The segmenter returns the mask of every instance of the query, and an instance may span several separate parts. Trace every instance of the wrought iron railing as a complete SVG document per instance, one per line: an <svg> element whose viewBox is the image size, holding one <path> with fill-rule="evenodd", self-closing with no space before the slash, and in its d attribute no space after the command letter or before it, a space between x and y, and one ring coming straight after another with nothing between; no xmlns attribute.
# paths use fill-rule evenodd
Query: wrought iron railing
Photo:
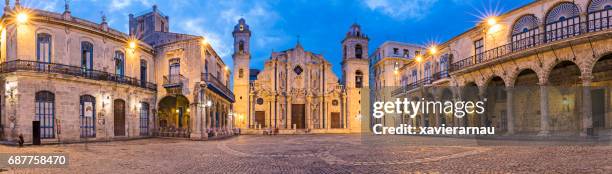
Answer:
<svg viewBox="0 0 612 174"><path fill-rule="evenodd" d="M431 77L426 77L417 81L401 87L392 91L391 94L393 96L401 94L415 89L421 87L425 85L431 84L433 81Z"/></svg>
<svg viewBox="0 0 612 174"><path fill-rule="evenodd" d="M431 81L436 81L442 79L447 78L449 77L449 73L448 70L444 70L437 72L433 74L431 78L432 78Z"/></svg>
<svg viewBox="0 0 612 174"><path fill-rule="evenodd" d="M164 87L168 88L169 87L173 87L182 86L186 78L183 75L179 74L171 74L167 76L164 76L163 78L164 82L163 83Z"/></svg>
<svg viewBox="0 0 612 174"><path fill-rule="evenodd" d="M209 73L202 73L201 77L202 81L212 85L220 91L218 92L220 92L231 100L234 100L234 95L230 89L225 85L217 78L213 75Z"/></svg>
<svg viewBox="0 0 612 174"><path fill-rule="evenodd" d="M586 22L578 16L547 24L546 23L544 32L540 32L539 28L532 29L527 31L515 34L511 38L511 42L475 55L460 60L451 64L451 72L456 71L479 64L485 63L502 58L510 54L522 51L529 48L540 46L563 40L577 36L589 33L607 30L611 28L612 19L610 15L612 15L612 9L606 9L592 12L590 12L587 16Z"/></svg>
<svg viewBox="0 0 612 174"><path fill-rule="evenodd" d="M103 71L98 70L88 69L81 67L69 65L53 63L40 62L36 61L24 60L14 60L12 61L8 61L0 64L0 73L4 73L20 71L29 71L45 73L55 73L69 75L86 78L87 79L108 81L127 85L139 87L151 90L156 90L156 84L150 82L142 81L136 78L110 73Z"/></svg>

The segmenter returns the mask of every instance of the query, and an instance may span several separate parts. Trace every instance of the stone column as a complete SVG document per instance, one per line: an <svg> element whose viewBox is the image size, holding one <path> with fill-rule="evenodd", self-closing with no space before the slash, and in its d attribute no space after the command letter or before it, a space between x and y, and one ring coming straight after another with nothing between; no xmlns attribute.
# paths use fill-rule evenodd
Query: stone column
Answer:
<svg viewBox="0 0 612 174"><path fill-rule="evenodd" d="M197 102L190 104L190 111L192 111L190 114L190 120L192 129L190 135L190 139L193 140L200 140L202 137L201 130L202 132L201 125L201 120L199 108Z"/></svg>
<svg viewBox="0 0 612 174"><path fill-rule="evenodd" d="M580 134L582 136L588 136L588 131L586 131L590 128L593 128L592 111L591 89L592 77L590 76L584 76L582 77L581 77L583 85L582 86L582 98L583 102L582 109L582 130Z"/></svg>
<svg viewBox="0 0 612 174"><path fill-rule="evenodd" d="M346 106L347 105L346 101L346 97L345 95L341 95L341 107L340 105L342 112L343 113L341 113L344 118L346 124L344 124L344 128L347 129L345 128L350 128L349 124L350 125L351 124L350 120L350 116L349 118Z"/></svg>
<svg viewBox="0 0 612 174"><path fill-rule="evenodd" d="M548 97L548 84L544 82L545 83L540 83L540 110L541 114L540 127L540 131L537 136L546 136L550 133L549 130L549 126Z"/></svg>
<svg viewBox="0 0 612 174"><path fill-rule="evenodd" d="M306 99L306 104L305 108L306 112L305 114L306 120L306 125L305 127L309 129L313 129L312 114L312 110L311 106L312 98L311 96L307 96Z"/></svg>
<svg viewBox="0 0 612 174"><path fill-rule="evenodd" d="M481 127L482 126L486 126L487 124L488 116L487 112L482 113L484 114L479 114L475 113L479 118ZM484 101L486 98L486 87L482 86L478 87L478 94L481 101ZM485 107L487 106L485 101Z"/></svg>
<svg viewBox="0 0 612 174"><path fill-rule="evenodd" d="M506 88L507 98L506 105L507 111L506 115L507 125L507 132L506 134L510 135L514 134L514 104L513 106L514 98L513 94L514 92L514 87L512 86L507 86Z"/></svg>
<svg viewBox="0 0 612 174"><path fill-rule="evenodd" d="M292 106L292 99L293 98L289 97L287 99L286 114L285 123L286 121L285 126L284 128L286 129L290 129L292 125L291 122Z"/></svg>

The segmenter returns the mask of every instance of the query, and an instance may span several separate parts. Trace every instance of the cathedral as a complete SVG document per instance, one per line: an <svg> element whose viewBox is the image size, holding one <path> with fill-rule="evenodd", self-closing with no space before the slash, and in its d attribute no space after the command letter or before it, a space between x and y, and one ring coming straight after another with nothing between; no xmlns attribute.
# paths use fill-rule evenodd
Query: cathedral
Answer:
<svg viewBox="0 0 612 174"><path fill-rule="evenodd" d="M263 70L251 69L249 65L251 57L250 50L250 41L251 31L243 18L233 29L234 43L234 91L236 98L234 108L236 119L236 127L241 128L243 133L250 134L273 133L287 134L306 133L348 133L361 132L369 129L362 127L369 125L367 113L361 113L362 104L367 104L367 99L362 100L362 95L367 97L367 90L360 90L366 88L368 83L368 44L369 38L361 32L361 27L356 24L352 25L342 42L343 54L342 64L343 75L341 80L332 70L332 65L323 55L307 51L298 41L294 48L278 52L272 52L270 59L265 61Z"/></svg>

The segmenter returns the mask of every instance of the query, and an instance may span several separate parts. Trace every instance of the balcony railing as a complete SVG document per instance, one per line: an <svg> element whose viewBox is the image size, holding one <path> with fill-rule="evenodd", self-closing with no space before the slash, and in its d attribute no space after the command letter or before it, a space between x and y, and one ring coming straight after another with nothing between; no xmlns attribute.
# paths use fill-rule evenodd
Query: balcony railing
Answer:
<svg viewBox="0 0 612 174"><path fill-rule="evenodd" d="M414 82L400 88L396 89L391 92L391 95L394 96L410 91L423 86L426 85L431 84L433 81L431 77L427 77Z"/></svg>
<svg viewBox="0 0 612 174"><path fill-rule="evenodd" d="M172 75L164 76L163 78L164 82L163 85L165 88L178 87L182 86L186 78L183 75L179 74L170 74Z"/></svg>
<svg viewBox="0 0 612 174"><path fill-rule="evenodd" d="M433 74L431 78L432 78L431 81L436 81L442 79L447 78L449 77L449 73L448 70L444 70Z"/></svg>
<svg viewBox="0 0 612 174"><path fill-rule="evenodd" d="M208 73L202 73L201 77L202 79L202 81L206 82L209 86L210 87L211 85L220 93L226 97L231 101L233 102L234 100L234 95L230 89L225 85L217 78L213 75Z"/></svg>
<svg viewBox="0 0 612 174"><path fill-rule="evenodd" d="M53 63L40 62L36 61L22 60L14 60L12 61L8 61L0 64L0 73L6 73L20 71L29 71L45 73L53 73L69 75L86 78L87 79L108 81L127 85L139 87L155 91L156 89L156 84L140 80L136 78L110 73L104 71L88 69L81 67L76 66Z"/></svg>
<svg viewBox="0 0 612 174"><path fill-rule="evenodd" d="M503 58L505 56L531 48L548 44L574 37L590 33L607 30L612 27L612 9L606 9L589 13L586 21L581 21L582 19L578 16L566 19L565 20L551 23L545 25L545 31L541 33L539 28L532 29L521 33L515 34L511 37L511 42L506 44L460 60L451 64L451 72L457 71L472 66L489 62Z"/></svg>

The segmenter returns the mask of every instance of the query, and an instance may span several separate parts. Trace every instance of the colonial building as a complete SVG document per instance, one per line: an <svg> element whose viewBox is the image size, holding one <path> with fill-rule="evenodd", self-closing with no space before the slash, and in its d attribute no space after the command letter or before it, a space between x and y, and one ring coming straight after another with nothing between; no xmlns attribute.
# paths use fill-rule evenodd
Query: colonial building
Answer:
<svg viewBox="0 0 612 174"><path fill-rule="evenodd" d="M264 68L261 72L249 69L250 53L250 40L251 32L244 19L241 19L234 29L234 68L236 72L234 76L234 91L236 95L235 111L237 115L237 126L245 129L244 133L261 133L265 131L277 130L281 133L291 134L296 133L345 133L362 131L362 122L360 114L360 106L361 97L359 89L367 86L368 65L367 52L368 38L360 31L360 27L355 24L351 28L342 44L344 48L343 56L344 82L340 80L331 69L332 65L320 54L306 51L298 41L294 48L279 52L273 52L269 59L264 63ZM258 73L255 79L249 79L251 72Z"/></svg>
<svg viewBox="0 0 612 174"><path fill-rule="evenodd" d="M500 134L555 136L608 136L612 135L611 93L612 57L612 41L610 28L612 9L612 0L577 0L573 1L555 0L538 0L498 16L490 16L473 28L435 47L431 47L426 55L400 68L402 76L410 77L407 83L392 93L397 97L422 98L433 100L486 100L486 113L477 115L470 113L467 117L459 118L441 114L422 114L413 119L406 116L400 117L402 122L415 125L434 126L495 126Z"/></svg>
<svg viewBox="0 0 612 174"><path fill-rule="evenodd" d="M371 96L372 99L377 99L383 101L389 100L394 97L390 93L397 87L405 85L408 80L410 80L410 76L405 76L400 74L401 68L415 60L413 58L425 52L425 48L419 45L392 41L386 41L377 48L370 56L370 69L372 70L370 74L371 82L370 87L372 91ZM378 121L385 122L389 125L394 125L398 119L384 117L383 119L373 121Z"/></svg>
<svg viewBox="0 0 612 174"><path fill-rule="evenodd" d="M228 88L230 72L203 37L168 32L169 18L165 16L154 6L153 10L137 16L130 15L130 35L126 34L109 27L104 16L99 24L72 16L67 3L63 14L24 7L17 0L12 8L7 0L1 22L0 55L0 92L0 140L15 142L21 135L27 143L33 143L39 136L43 143L108 140L154 136L177 136L199 139L222 134L231 134L231 119L228 115L233 101L233 94Z"/></svg>

